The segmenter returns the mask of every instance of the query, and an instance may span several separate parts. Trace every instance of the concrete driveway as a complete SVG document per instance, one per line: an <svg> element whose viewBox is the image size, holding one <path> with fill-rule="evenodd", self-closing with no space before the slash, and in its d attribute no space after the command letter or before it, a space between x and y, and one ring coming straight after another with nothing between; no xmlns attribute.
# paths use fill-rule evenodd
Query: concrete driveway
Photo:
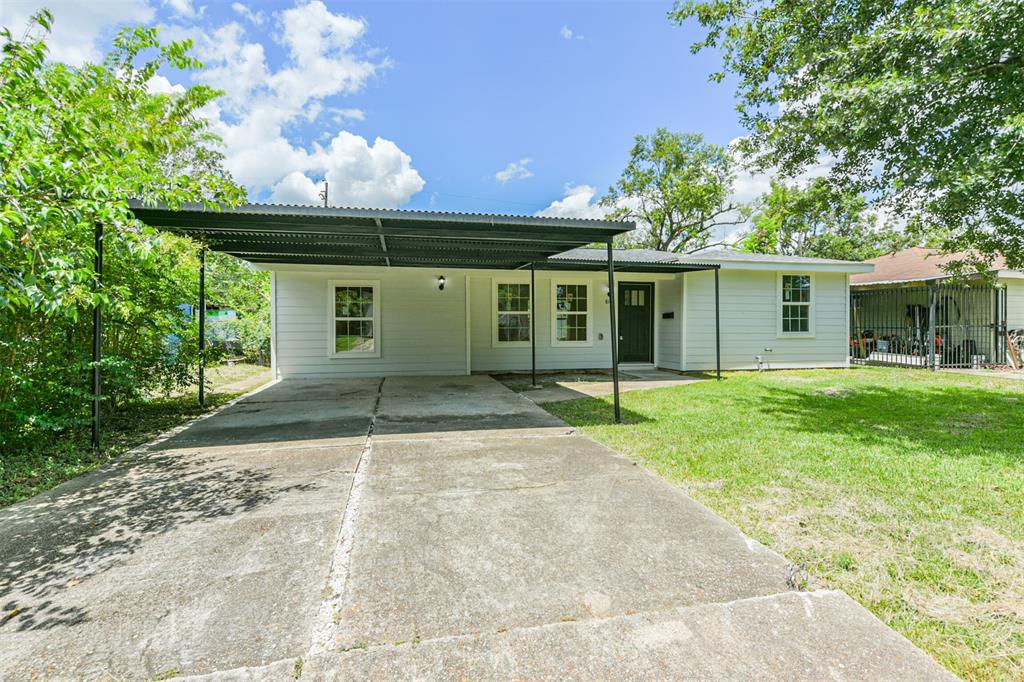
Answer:
<svg viewBox="0 0 1024 682"><path fill-rule="evenodd" d="M795 592L786 562L662 480L571 429L530 402L486 377L282 381L121 462L0 512L0 679L118 679L207 675L217 679L429 679L679 678L750 679L951 679L941 667L840 592Z"/></svg>

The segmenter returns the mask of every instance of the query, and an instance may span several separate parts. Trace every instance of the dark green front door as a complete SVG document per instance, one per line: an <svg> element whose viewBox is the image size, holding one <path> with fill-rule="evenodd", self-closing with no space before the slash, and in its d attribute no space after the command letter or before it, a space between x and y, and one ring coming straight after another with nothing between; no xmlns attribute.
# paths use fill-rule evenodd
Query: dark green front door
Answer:
<svg viewBox="0 0 1024 682"><path fill-rule="evenodd" d="M618 289L619 362L653 362L653 311L654 285L650 283L620 283Z"/></svg>

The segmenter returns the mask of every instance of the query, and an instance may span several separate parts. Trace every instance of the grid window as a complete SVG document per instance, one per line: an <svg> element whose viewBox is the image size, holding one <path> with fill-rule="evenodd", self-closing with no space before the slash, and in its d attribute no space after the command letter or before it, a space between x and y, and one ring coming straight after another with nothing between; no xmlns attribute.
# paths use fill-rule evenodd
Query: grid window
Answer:
<svg viewBox="0 0 1024 682"><path fill-rule="evenodd" d="M334 287L334 349L335 353L356 352L375 352L376 344L374 319L375 301L375 291L373 286L357 286L345 285Z"/></svg>
<svg viewBox="0 0 1024 682"><path fill-rule="evenodd" d="M531 313L530 306L530 285L523 283L499 283L496 290L497 298L497 341L505 343L510 342L530 342Z"/></svg>
<svg viewBox="0 0 1024 682"><path fill-rule="evenodd" d="M559 284L555 283L555 339L559 342L588 342L588 300L588 284Z"/></svg>
<svg viewBox="0 0 1024 682"><path fill-rule="evenodd" d="M811 317L810 313L811 305L811 277L807 275L782 275L781 280L781 332L786 333L811 333Z"/></svg>

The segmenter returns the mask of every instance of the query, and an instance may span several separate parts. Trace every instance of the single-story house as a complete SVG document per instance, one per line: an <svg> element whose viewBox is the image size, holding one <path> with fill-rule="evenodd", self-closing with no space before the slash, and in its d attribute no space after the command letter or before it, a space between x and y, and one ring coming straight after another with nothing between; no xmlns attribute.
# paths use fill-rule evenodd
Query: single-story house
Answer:
<svg viewBox="0 0 1024 682"><path fill-rule="evenodd" d="M956 367L1013 364L1014 354L1009 352L1009 337L1016 338L1015 330L1024 330L1024 272L1008 269L1002 259L997 259L987 277L980 274L961 282L951 281L945 266L951 261L965 259L966 253L943 254L935 249L915 247L870 260L875 270L851 275L851 354L853 361L912 366L951 366Z"/></svg>
<svg viewBox="0 0 1024 682"><path fill-rule="evenodd" d="M137 218L162 229L190 234L210 245L272 272L272 369L277 377L347 377L401 375L448 375L518 371L566 369L606 369L612 367L612 311L617 312L617 357L621 365L691 371L723 369L842 367L849 365L849 277L873 270L871 265L837 260L748 254L719 249L690 255L644 250L610 250L611 239L634 228L629 222L413 211L255 205L214 212L195 205L175 211L135 206ZM608 265L614 270L614 299L610 296Z"/></svg>
<svg viewBox="0 0 1024 682"><path fill-rule="evenodd" d="M280 376L302 377L488 373L530 370L534 348L538 370L610 368L611 364L607 274L583 265L603 267L607 255L601 249L571 249L550 259L566 261L564 269L535 271L532 291L530 269L423 268L266 264L272 271L274 370ZM793 367L844 367L848 365L847 342L848 273L864 269L858 264L808 259L756 257L719 250L690 257L652 251L614 250L614 259L618 321L618 359L622 366L715 371L715 270L674 270L675 264L720 267L720 336L722 368ZM634 264L647 264L651 269L633 271ZM535 326L536 338L532 349L530 339Z"/></svg>

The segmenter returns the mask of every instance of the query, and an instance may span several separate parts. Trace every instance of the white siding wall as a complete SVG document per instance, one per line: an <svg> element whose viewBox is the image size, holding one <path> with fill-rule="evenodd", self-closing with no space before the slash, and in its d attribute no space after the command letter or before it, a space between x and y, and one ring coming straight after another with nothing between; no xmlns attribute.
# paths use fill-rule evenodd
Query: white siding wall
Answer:
<svg viewBox="0 0 1024 682"><path fill-rule="evenodd" d="M658 327L657 336L658 357L657 364L661 367L678 370L682 369L681 360L682 316L682 279L678 278L657 283L655 319ZM664 319L663 315L669 313L673 315L673 319Z"/></svg>
<svg viewBox="0 0 1024 682"><path fill-rule="evenodd" d="M274 274L274 359L279 377L412 375L454 375L472 372L519 371L530 369L530 347L496 347L492 341L494 306L492 279L529 281L529 273L391 268L332 268L321 266L281 266ZM763 354L772 367L846 366L847 361L846 274L815 273L816 338L777 339L776 271L721 270L722 297L722 351L723 369L755 368L754 354ZM537 364L539 369L610 368L609 316L604 291L607 279L603 273L556 273L537 271ZM698 370L714 368L713 274L709 272L678 276L621 274L618 281L655 281L655 364L673 369ZM327 346L331 327L328 310L328 281L334 279L380 280L380 358L329 358ZM585 281L591 285L592 345L579 347L552 346L551 287L559 279ZM437 277L442 274L448 279L444 292L437 289ZM467 308L471 333L467 342ZM667 312L675 313L673 319L661 318Z"/></svg>
<svg viewBox="0 0 1024 682"><path fill-rule="evenodd" d="M466 373L465 314L465 278L447 274L447 283L443 292L437 289L438 272L427 269L381 269L359 268L334 269L315 266L304 266L275 272L276 316L276 361L279 377L296 377L410 375L454 375ZM379 358L329 358L327 353L330 329L333 321L329 319L328 281L333 279L380 280L381 353Z"/></svg>
<svg viewBox="0 0 1024 682"><path fill-rule="evenodd" d="M604 292L607 285L607 275L603 273L555 273L538 271L536 275L537 291L537 331L536 348L538 369L588 369L611 368L610 334L610 321ZM530 347L500 347L493 343L493 317L495 313L492 278L499 281L529 281L529 273L480 273L471 277L472 372L518 371L531 369ZM563 281L572 283L585 282L591 286L592 346L552 346L552 316L551 293L553 285ZM677 363L680 316L677 312L675 320L660 320L660 307L655 308L655 332L659 339L655 348L656 359L661 359L663 348L660 340L674 333ZM617 277L617 281L655 281L656 306L660 304L662 286L675 287L672 276L662 277L624 273ZM662 323L675 327L667 335L662 333ZM674 296L678 300L678 287Z"/></svg>
<svg viewBox="0 0 1024 682"><path fill-rule="evenodd" d="M723 269L721 273L721 341L722 367L728 369L753 369L757 367L755 356L762 355L771 368L800 367L844 367L848 365L847 278L843 273L814 272L815 337L779 338L777 331L777 285L778 271ZM714 272L698 272L685 275L686 338L685 342L685 370L707 370L715 367L714 290ZM796 270L786 270L794 274L803 274Z"/></svg>
<svg viewBox="0 0 1024 682"><path fill-rule="evenodd" d="M1013 329L1024 329L1024 279L1016 279L1004 278L1001 282L1007 286L1007 318L1008 328Z"/></svg>

